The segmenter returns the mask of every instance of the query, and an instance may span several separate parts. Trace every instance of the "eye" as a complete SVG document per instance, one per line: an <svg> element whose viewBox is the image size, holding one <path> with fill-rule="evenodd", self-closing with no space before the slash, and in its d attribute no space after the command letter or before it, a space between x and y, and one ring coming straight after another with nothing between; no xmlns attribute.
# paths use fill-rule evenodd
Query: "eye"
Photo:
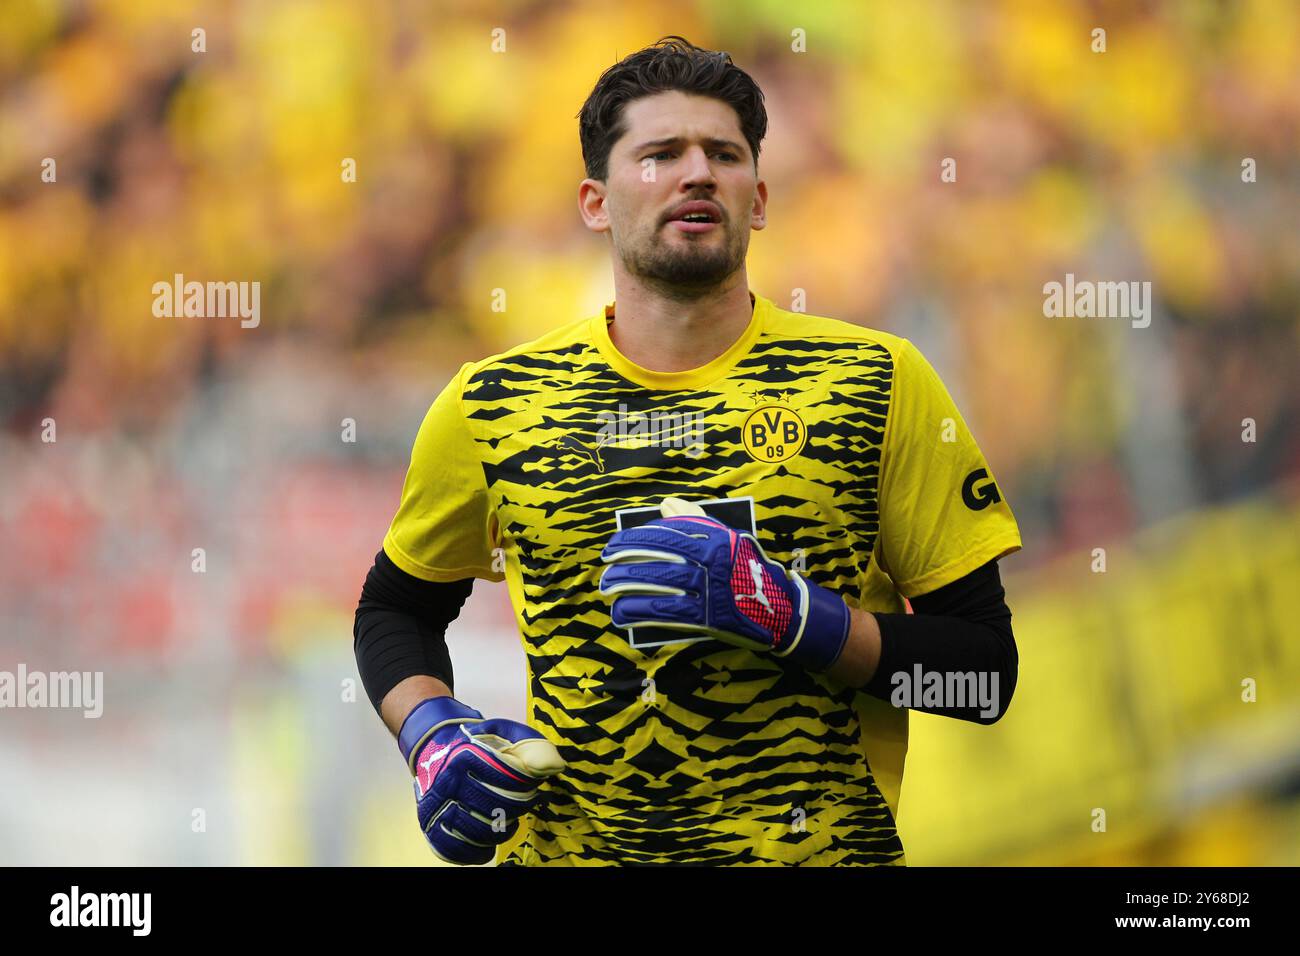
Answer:
<svg viewBox="0 0 1300 956"><path fill-rule="evenodd" d="M669 151L661 151L646 157L658 161L660 157L667 157L672 155Z"/></svg>
<svg viewBox="0 0 1300 956"><path fill-rule="evenodd" d="M729 160L734 160L738 158L733 152L723 151L716 154L720 157L725 158Z"/></svg>

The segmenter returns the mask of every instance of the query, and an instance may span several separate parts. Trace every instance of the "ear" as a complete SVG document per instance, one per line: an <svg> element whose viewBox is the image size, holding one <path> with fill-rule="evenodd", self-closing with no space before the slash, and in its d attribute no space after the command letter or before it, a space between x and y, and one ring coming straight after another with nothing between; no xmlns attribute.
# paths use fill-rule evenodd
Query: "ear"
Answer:
<svg viewBox="0 0 1300 956"><path fill-rule="evenodd" d="M766 224L767 189L765 181L761 179L756 182L755 197L751 212L751 228L755 230L762 230Z"/></svg>
<svg viewBox="0 0 1300 956"><path fill-rule="evenodd" d="M578 201L580 214L587 228L594 232L607 232L610 227L608 211L606 202L607 186L603 181L587 178L580 183Z"/></svg>

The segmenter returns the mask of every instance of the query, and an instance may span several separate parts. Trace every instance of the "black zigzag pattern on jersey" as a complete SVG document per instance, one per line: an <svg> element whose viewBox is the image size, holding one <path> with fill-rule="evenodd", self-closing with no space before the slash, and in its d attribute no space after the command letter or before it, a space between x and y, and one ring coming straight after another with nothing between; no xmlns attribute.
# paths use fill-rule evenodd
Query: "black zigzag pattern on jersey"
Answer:
<svg viewBox="0 0 1300 956"><path fill-rule="evenodd" d="M878 533L877 485L893 369L887 349L864 340L792 340L767 334L730 372L723 387L652 392L619 376L589 344L501 357L474 371L461 399L481 448L485 479L497 505L503 539L517 552L525 599L523 640L528 657L532 722L556 742L569 769L546 785L547 801L535 812L535 830L508 861L759 863L780 859L778 847L817 846L804 859L811 862L890 863L902 855L891 813L866 764L852 691L832 691L816 675L714 640L638 651L609 620L609 604L596 589L600 551L616 527L616 511L655 503L666 495L727 497L735 494L731 476L755 467L736 428L710 427L710 422L744 413L757 398L773 400L817 376L832 382L824 401L805 411L809 434L799 460L772 467L770 477L816 483L838 507L837 514L820 514L805 495L781 492L780 480L757 483L775 490L754 495L761 541L772 557L785 563L802 554L805 575L825 586L850 594ZM664 410L705 423L700 455L679 447L625 445L601 436L601 413L646 414Z"/></svg>

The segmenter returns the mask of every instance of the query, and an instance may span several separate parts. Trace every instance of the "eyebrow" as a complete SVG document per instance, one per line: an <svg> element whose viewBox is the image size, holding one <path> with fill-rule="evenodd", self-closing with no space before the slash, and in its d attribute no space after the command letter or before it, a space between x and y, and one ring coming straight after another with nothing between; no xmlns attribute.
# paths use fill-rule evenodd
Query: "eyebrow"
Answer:
<svg viewBox="0 0 1300 956"><path fill-rule="evenodd" d="M678 145L683 141L683 137L674 136L643 142L634 147L634 152L639 152L649 147ZM722 146L727 147L743 155L745 150L741 145L733 141L726 139L710 137L702 140L707 146Z"/></svg>

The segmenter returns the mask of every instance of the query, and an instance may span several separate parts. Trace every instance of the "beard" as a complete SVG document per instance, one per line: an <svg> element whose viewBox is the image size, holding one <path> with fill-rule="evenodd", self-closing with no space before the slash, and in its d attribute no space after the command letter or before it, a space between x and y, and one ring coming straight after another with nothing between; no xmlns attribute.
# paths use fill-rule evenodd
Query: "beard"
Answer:
<svg viewBox="0 0 1300 956"><path fill-rule="evenodd" d="M724 221L717 227L723 230L721 240L711 233L666 235L672 228L662 223L658 230L640 241L618 248L622 262L629 273L642 279L671 298L693 298L718 287L741 267L746 252L742 232L731 230L729 222Z"/></svg>

